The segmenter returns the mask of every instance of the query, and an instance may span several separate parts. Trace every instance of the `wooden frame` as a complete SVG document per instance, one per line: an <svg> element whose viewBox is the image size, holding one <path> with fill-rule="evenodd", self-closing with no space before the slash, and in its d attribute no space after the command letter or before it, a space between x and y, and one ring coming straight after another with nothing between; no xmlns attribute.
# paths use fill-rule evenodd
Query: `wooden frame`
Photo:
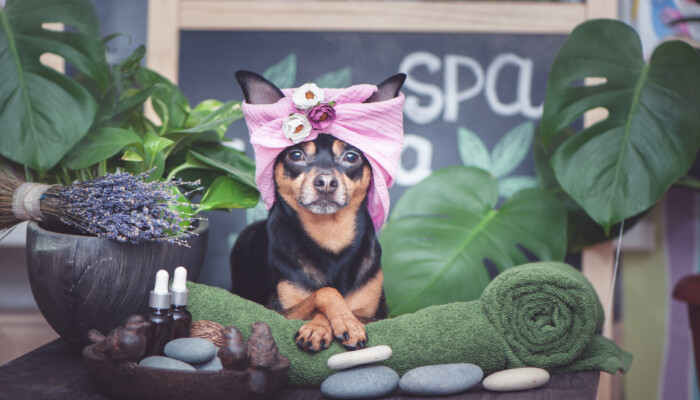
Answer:
<svg viewBox="0 0 700 400"><path fill-rule="evenodd" d="M458 33L485 33L566 34L585 20L599 18L618 18L617 0L588 0L584 3L564 3L481 1L465 2L443 1L388 1L384 2L362 1L276 1L176 0L150 0L149 9L147 46L148 50L147 65L174 82L178 81L179 39L181 30L258 31L360 31ZM603 334L612 338L612 312L607 308L612 305L610 298L614 257L612 241L584 250L582 271L593 284L603 304L607 317ZM609 399L614 397L611 392L612 380L610 375L602 373L597 399ZM584 122L587 126L605 117L605 110L593 110L585 115Z"/></svg>
<svg viewBox="0 0 700 400"><path fill-rule="evenodd" d="M617 2L613 0L589 0L585 3L497 2L412 1L362 2L333 1L260 1L190 0L150 0L149 7L147 48L148 48L147 66L157 71L172 81L177 83L179 54L179 31L187 30L333 31L433 32L438 33L525 33L529 34L568 33L577 25L590 18L617 18Z"/></svg>

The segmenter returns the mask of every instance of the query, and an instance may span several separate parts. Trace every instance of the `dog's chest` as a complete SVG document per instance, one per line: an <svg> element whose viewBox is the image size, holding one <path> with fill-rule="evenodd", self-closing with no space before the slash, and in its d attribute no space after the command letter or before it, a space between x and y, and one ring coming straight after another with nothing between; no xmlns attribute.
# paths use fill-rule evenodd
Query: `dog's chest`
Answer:
<svg viewBox="0 0 700 400"><path fill-rule="evenodd" d="M364 281L364 277L372 271L375 258L374 249L370 248L367 252L350 255L341 255L341 257L316 257L312 260L304 257L299 257L299 269L308 289L313 290L328 286L336 288L342 294L346 294L356 289L358 282Z"/></svg>

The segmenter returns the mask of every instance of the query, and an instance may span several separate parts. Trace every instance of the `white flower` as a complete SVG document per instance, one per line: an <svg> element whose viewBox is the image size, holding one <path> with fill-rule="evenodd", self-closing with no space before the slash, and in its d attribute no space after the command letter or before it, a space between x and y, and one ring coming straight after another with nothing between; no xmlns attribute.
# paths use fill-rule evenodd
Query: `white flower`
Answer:
<svg viewBox="0 0 700 400"><path fill-rule="evenodd" d="M296 144L304 140L311 132L311 126L308 118L304 115L295 113L288 116L283 123L283 129L285 137L291 140L295 144Z"/></svg>
<svg viewBox="0 0 700 400"><path fill-rule="evenodd" d="M324 102L324 94L323 90L313 83L308 83L295 90L292 96L292 99L296 107L301 110L306 110Z"/></svg>

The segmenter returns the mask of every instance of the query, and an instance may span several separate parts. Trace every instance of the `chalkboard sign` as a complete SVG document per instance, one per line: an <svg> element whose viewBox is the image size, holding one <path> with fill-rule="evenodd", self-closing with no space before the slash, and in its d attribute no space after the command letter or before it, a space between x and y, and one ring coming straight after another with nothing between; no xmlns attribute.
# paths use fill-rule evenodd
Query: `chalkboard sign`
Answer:
<svg viewBox="0 0 700 400"><path fill-rule="evenodd" d="M607 0L588 0L584 2L508 2L471 1L236 1L236 0L149 0L147 66L179 84L193 103L207 98L240 99L242 95L232 75L238 69L266 72L276 82L295 86L313 80L322 86L346 86L346 84L377 83L397 72L406 72L406 144L396 184L390 192L394 204L406 188L440 167L467 163L484 167L498 177L504 197L520 188L533 184L533 162L529 151L533 126L539 118L547 74L554 56L567 35L577 25L590 18L616 18L617 2ZM230 285L228 253L237 232L256 216L256 212L211 213L212 230L204 268L199 281L228 288ZM608 264L590 263L591 274L588 274L584 259L584 274L601 276L603 281L609 282ZM243 123L234 124L228 134L247 144L247 131ZM596 118L587 114L589 124Z"/></svg>
<svg viewBox="0 0 700 400"><path fill-rule="evenodd" d="M531 153L534 126L541 114L548 70L566 35L363 33L354 32L236 32L186 31L180 35L180 86L193 104L208 98L227 100L243 98L233 72L244 69L263 73L283 87L296 87L311 80L323 87L340 87L361 83L377 83L400 71L408 75L403 91L406 96L405 115L405 147L395 185L390 191L392 202L396 201L407 187L418 182L435 170L457 164L475 165L489 170L501 183L502 197L507 197L519 189L537 185ZM220 281L228 262L228 252L234 235L241 230L252 217L250 212L237 211L229 215L219 212L212 214L211 243L202 280L227 287L228 282ZM238 139L252 158L246 125L241 121L230 128L229 136Z"/></svg>

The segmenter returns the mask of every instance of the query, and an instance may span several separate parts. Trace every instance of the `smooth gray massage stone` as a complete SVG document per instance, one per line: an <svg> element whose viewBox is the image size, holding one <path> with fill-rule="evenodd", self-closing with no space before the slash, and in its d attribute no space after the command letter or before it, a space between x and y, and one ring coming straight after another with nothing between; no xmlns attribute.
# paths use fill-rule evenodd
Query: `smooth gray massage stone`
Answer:
<svg viewBox="0 0 700 400"><path fill-rule="evenodd" d="M171 341L166 344L164 350L165 355L172 358L188 363L197 364L205 363L211 360L216 356L217 348L214 344L207 340L202 338L180 338Z"/></svg>
<svg viewBox="0 0 700 400"><path fill-rule="evenodd" d="M398 385L399 377L395 371L385 366L362 366L345 370L332 375L325 380L321 385L321 391L324 395L332 398L345 399L366 399L384 396L394 391Z"/></svg>
<svg viewBox="0 0 700 400"><path fill-rule="evenodd" d="M200 364L194 364L193 366L199 371L213 371L222 370L223 368L220 358L217 356L208 362Z"/></svg>
<svg viewBox="0 0 700 400"><path fill-rule="evenodd" d="M529 390L544 385L549 381L550 377L549 373L543 369L531 367L518 368L500 371L490 375L483 380L482 384L485 389L493 391L512 391Z"/></svg>
<svg viewBox="0 0 700 400"><path fill-rule="evenodd" d="M483 377L483 372L477 365L465 363L457 363L453 364L446 364L426 366L420 367L410 370L403 375L399 383L401 390L409 394L427 396L445 396L459 393L467 390L479 383Z"/></svg>
<svg viewBox="0 0 700 400"><path fill-rule="evenodd" d="M172 358L160 356L150 356L141 360L139 363L140 366L163 369L178 370L182 370L195 371L196 369L192 366L186 363Z"/></svg>

